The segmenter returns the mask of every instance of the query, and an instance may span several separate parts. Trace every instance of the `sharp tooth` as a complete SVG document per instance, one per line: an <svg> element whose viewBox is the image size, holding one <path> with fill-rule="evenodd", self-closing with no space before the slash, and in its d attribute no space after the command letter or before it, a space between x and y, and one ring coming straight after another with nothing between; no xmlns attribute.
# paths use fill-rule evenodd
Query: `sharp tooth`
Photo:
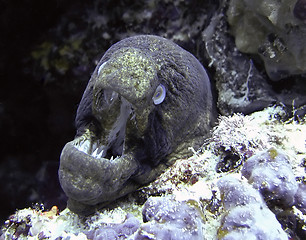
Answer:
<svg viewBox="0 0 306 240"><path fill-rule="evenodd" d="M84 140L86 141L81 142L79 148L79 150L85 152L83 153L88 153L90 146L90 142L88 140Z"/></svg>
<svg viewBox="0 0 306 240"><path fill-rule="evenodd" d="M97 154L97 158L102 158L104 151L103 149L101 152Z"/></svg>
<svg viewBox="0 0 306 240"><path fill-rule="evenodd" d="M98 148L91 154L93 157L97 157L98 153Z"/></svg>
<svg viewBox="0 0 306 240"><path fill-rule="evenodd" d="M113 161L114 157L113 159L113 156L111 156L110 161Z"/></svg>
<svg viewBox="0 0 306 240"><path fill-rule="evenodd" d="M104 153L105 148L103 145L98 148L96 149L98 150L97 153L97 158L102 158L103 157L103 153Z"/></svg>
<svg viewBox="0 0 306 240"><path fill-rule="evenodd" d="M83 147L83 143L80 143L79 147L78 148L79 151L84 151Z"/></svg>

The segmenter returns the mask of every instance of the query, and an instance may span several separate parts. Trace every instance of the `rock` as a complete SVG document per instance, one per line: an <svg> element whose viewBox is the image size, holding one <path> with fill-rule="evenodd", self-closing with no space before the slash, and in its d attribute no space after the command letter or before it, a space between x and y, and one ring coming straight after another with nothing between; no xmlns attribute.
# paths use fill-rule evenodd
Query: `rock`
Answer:
<svg viewBox="0 0 306 240"><path fill-rule="evenodd" d="M202 230L203 225L203 221L201 213L197 207L192 205L185 202L179 202L172 199L168 197L152 197L147 200L144 206L143 211L143 217L144 223L137 232L133 239L135 240L148 239L165 239L188 240L186 239L200 240L205 239Z"/></svg>
<svg viewBox="0 0 306 240"><path fill-rule="evenodd" d="M223 216L220 227L218 231L218 239L228 240L233 239L264 239L271 240L278 239L287 240L288 238L275 216L266 205L261 196L260 193L247 183L241 181L231 176L225 176L218 181L218 186L221 192L221 196L226 212Z"/></svg>
<svg viewBox="0 0 306 240"><path fill-rule="evenodd" d="M267 1L261 0L231 0L227 11L228 21L231 27L231 31L235 37L235 42L238 49L245 53L258 54L264 62L266 71L270 78L276 81L288 76L306 73L306 44L304 40L306 35L306 27L303 16L305 1L287 0L282 1L272 0Z"/></svg>
<svg viewBox="0 0 306 240"><path fill-rule="evenodd" d="M278 201L286 206L290 206L294 204L294 198L296 193L298 189L298 184L295 179L295 176L293 172L288 158L285 154L278 150L274 148L270 148L269 150L263 151L256 154L251 157L244 163L242 171L242 175L245 176L255 189L258 189L267 201Z"/></svg>

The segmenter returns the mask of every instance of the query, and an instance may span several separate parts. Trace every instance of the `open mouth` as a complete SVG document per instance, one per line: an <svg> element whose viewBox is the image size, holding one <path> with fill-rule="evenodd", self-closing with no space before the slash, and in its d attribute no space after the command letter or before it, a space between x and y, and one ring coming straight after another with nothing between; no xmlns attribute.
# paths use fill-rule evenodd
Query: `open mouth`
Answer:
<svg viewBox="0 0 306 240"><path fill-rule="evenodd" d="M83 137L81 137L75 141L74 145L77 150L81 151L95 158L105 158L106 154L106 147L103 145L101 145L99 140L93 141L82 136Z"/></svg>
<svg viewBox="0 0 306 240"><path fill-rule="evenodd" d="M119 149L111 146L106 146L102 144L100 140L93 140L91 136L86 132L85 134L78 138L73 142L74 147L79 151L80 151L97 159L102 159L102 158L111 160L111 161L123 155L123 147L124 139L121 144Z"/></svg>
<svg viewBox="0 0 306 240"><path fill-rule="evenodd" d="M133 118L133 109L132 104L128 102L125 98L113 91L108 90L104 90L97 94L96 103L97 103L93 108L94 114L96 114L103 127L102 133L100 133L87 129L83 135L75 139L73 142L74 147L78 150L97 159L101 158L105 158L111 160L121 157L124 153L124 149L126 136L126 128L127 122ZM99 103L102 97L104 103L102 107Z"/></svg>
<svg viewBox="0 0 306 240"><path fill-rule="evenodd" d="M72 141L66 144L61 155L61 163L59 172L61 184L65 192L70 198L84 203L90 205L94 205L100 202L106 202L118 195L124 195L125 191L121 193L121 186L126 186L129 178L137 172L139 166L130 150L126 148L126 142L130 146L130 135L126 137L126 130L131 127L134 132L135 121L131 119L134 111L131 103L118 94L107 92L107 94L100 94L98 98L110 96L107 102L104 98L103 106L92 106L94 116L98 119L98 123L89 122L85 128L81 136L77 137ZM101 124L100 128L94 124Z"/></svg>

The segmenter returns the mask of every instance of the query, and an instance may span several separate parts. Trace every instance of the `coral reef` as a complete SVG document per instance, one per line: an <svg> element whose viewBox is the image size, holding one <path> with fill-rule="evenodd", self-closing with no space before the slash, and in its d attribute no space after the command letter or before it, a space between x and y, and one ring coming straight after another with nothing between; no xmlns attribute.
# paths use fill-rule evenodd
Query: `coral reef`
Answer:
<svg viewBox="0 0 306 240"><path fill-rule="evenodd" d="M55 239L59 237L64 240L71 238L76 239L100 239L104 238L123 239L162 239L166 236L171 236L177 239L234 239L247 238L254 239L258 238L271 239L304 239L306 235L305 228L306 224L305 205L306 194L305 187L306 130L305 119L286 118L284 109L277 106L246 116L237 113L231 117L222 117L212 131L212 135L198 151L190 148L194 155L187 159L178 160L153 182L133 193L96 212L92 216L81 217L66 208L57 215L52 212L44 212L38 209L25 209L19 210L11 216L2 229L2 239L9 239L15 237L22 239L46 238ZM259 185L263 180L272 187L266 189L267 184ZM239 164L235 164L234 155L239 159ZM231 164L231 168L224 168L227 164ZM282 172L286 174L286 178L282 178ZM255 176L261 176L260 180Z"/></svg>
<svg viewBox="0 0 306 240"><path fill-rule="evenodd" d="M270 78L274 80L278 80L291 75L305 74L306 70L305 66L306 60L306 47L304 39L306 35L306 27L304 22L303 11L305 14L305 1L286 0L282 1L271 0L267 1L243 0L231 0L227 11L228 21L231 26L231 31L235 37L235 42L238 49L243 52L247 53L258 54L264 62L266 71Z"/></svg>
<svg viewBox="0 0 306 240"><path fill-rule="evenodd" d="M203 223L202 215L197 206L193 206L187 202L179 202L168 198L170 197L151 197L145 202L143 210L143 216L144 224L142 224L140 228L135 235L133 239L137 240L144 239L175 239L180 240L189 239L200 240L205 238L202 229L204 225Z"/></svg>
<svg viewBox="0 0 306 240"><path fill-rule="evenodd" d="M295 202L294 197L297 192L298 188L298 184L295 179L295 177L289 162L289 158L283 153L281 151L274 148L269 148L271 149L263 151L257 153L251 157L244 163L242 171L242 175L248 179L250 184L256 189L260 191L267 201L279 201L286 206L290 206Z"/></svg>
<svg viewBox="0 0 306 240"><path fill-rule="evenodd" d="M130 0L124 2L117 0L113 1L107 0L98 0L92 3L79 3L71 6L71 11L67 11L59 20L59 24L49 30L48 36L41 42L35 46L31 53L31 57L26 59L28 64L31 69L36 80L42 79L47 84L54 82L60 84L60 80L65 76L69 76L77 78L76 82L81 83L86 83L88 75L96 65L102 54L113 44L125 38L136 35L143 34L154 34L174 41L193 53L198 57L203 58L199 53L199 45L203 44L199 37L212 12L217 8L218 3L199 2L194 0L190 1L174 1L174 3L160 0L154 1L139 0L137 3Z"/></svg>
<svg viewBox="0 0 306 240"><path fill-rule="evenodd" d="M107 224L100 226L97 227L97 228L86 233L86 235L88 239L97 240L107 240L122 239L126 239L137 231L140 225L140 221L131 214L127 214L126 218L123 223L111 224Z"/></svg>
<svg viewBox="0 0 306 240"><path fill-rule="evenodd" d="M303 214L306 214L306 184L304 183L300 183L297 191L295 197L295 204L298 209L301 210Z"/></svg>
<svg viewBox="0 0 306 240"><path fill-rule="evenodd" d="M226 13L231 9L228 5L229 2L237 11L233 13L233 17L237 19L237 25L241 25L245 27L246 31L242 30L238 34L243 34L252 28L245 25L240 19L239 10L244 11L239 7L242 1L221 1L220 8L216 11L211 19L209 24L202 33L202 38L205 44L205 56L216 84L216 88L218 92L217 105L222 115L229 115L236 112L240 112L247 114L257 111L276 103L284 104L290 108L293 105L297 108L301 107L300 113L305 115L305 107L306 101L304 97L305 93L305 78L303 75L293 76L294 72L286 72L282 71L282 66L275 65L275 71L289 78L276 82L272 82L266 74L264 65L257 56L244 53L237 47L231 34L233 32L229 26L229 18ZM282 54L283 58L291 63L286 63L285 67L294 68L295 60L290 60L291 56L286 57L286 55ZM244 34L253 41L262 35L256 33L252 34ZM304 43L298 44L291 43L293 48L303 48ZM292 32L292 38L298 40L304 38ZM260 4L263 1L244 1L247 2L252 2ZM297 55L304 50L301 49L293 54ZM243 17L247 18L253 14L247 14ZM297 61L305 61L296 56ZM280 2L272 1L276 4L281 4ZM254 26L261 26L261 24L254 24ZM305 29L301 24L301 29ZM262 17L259 14L255 16ZM296 30L300 32L305 30ZM263 23L266 22L264 17ZM273 62L276 58L271 60ZM250 11L253 11L251 7Z"/></svg>
<svg viewBox="0 0 306 240"><path fill-rule="evenodd" d="M286 240L288 237L277 220L275 216L269 209L264 202L260 193L253 188L247 183L238 180L231 176L222 177L218 182L218 186L220 190L222 202L226 211L221 221L221 225L218 231L218 239L224 239L228 240L233 239L265 239L269 240L276 239L281 239Z"/></svg>
<svg viewBox="0 0 306 240"><path fill-rule="evenodd" d="M216 82L216 88L219 92L218 99L218 107L222 114L226 115L235 112L249 113L260 109L266 107L275 100L272 88L267 83L250 58L238 51L229 33L227 22L227 20L223 12L221 10L215 14L210 23L203 33L202 37L205 44L207 58L210 60L209 66L213 67L215 70L214 78Z"/></svg>
<svg viewBox="0 0 306 240"><path fill-rule="evenodd" d="M211 18L211 22L203 32L202 37L205 44L206 53L209 63L209 67L211 67L215 70L214 79L216 82L216 88L219 92L218 97L218 108L223 115L227 115L236 112L250 113L265 107L275 101L273 90L265 80L264 76L257 69L252 60L244 54L238 51L229 33L227 19L224 13L227 5L226 4Z"/></svg>

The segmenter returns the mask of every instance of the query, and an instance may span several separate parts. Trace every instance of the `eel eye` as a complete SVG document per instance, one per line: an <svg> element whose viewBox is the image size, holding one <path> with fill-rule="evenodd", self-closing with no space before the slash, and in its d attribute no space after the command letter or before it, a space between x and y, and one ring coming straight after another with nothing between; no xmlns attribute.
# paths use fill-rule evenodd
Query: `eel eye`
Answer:
<svg viewBox="0 0 306 240"><path fill-rule="evenodd" d="M166 94L166 89L161 83L156 89L156 90L152 98L155 105L157 105L163 102L165 98Z"/></svg>

